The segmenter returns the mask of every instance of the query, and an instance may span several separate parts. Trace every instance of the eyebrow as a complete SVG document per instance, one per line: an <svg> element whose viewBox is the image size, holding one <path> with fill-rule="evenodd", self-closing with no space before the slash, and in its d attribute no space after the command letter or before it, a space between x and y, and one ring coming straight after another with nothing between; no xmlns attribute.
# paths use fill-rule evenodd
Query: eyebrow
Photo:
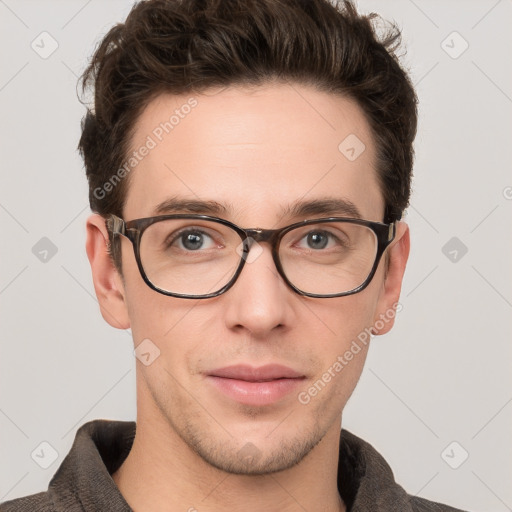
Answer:
<svg viewBox="0 0 512 512"><path fill-rule="evenodd" d="M354 203L346 199L338 198L322 198L308 201L297 201L286 207L282 211L282 216L295 217L305 217L313 215L334 216L339 215L354 218L361 219L363 218L359 210Z"/></svg>
<svg viewBox="0 0 512 512"><path fill-rule="evenodd" d="M298 200L282 208L280 212L281 216L292 218L314 216L320 215L325 216L342 216L360 219L363 218L357 206L352 202L343 198L333 198L327 197L306 201ZM212 200L199 200L182 198L175 196L164 201L158 204L154 210L156 215L162 215L174 213L195 214L200 214L216 216L233 216L236 209L230 203L222 203Z"/></svg>

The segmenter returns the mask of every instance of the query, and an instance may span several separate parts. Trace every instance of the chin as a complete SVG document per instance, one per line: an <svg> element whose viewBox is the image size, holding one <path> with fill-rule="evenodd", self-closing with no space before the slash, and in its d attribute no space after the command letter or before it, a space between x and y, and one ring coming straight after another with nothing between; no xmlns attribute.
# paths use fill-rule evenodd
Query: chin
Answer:
<svg viewBox="0 0 512 512"><path fill-rule="evenodd" d="M286 433L271 431L281 428L274 423L272 429L252 430L252 434L246 435L240 433L236 435L228 427L220 437L211 432L200 433L200 425L188 423L179 435L186 444L204 461L211 466L229 474L244 475L263 475L275 473L289 469L301 462L323 438L326 432L321 430L318 425L314 428Z"/></svg>

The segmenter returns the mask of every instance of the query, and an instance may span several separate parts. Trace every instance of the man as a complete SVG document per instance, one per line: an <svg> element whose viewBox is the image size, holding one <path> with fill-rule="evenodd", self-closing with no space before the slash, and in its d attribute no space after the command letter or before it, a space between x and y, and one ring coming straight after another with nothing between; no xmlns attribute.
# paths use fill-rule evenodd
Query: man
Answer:
<svg viewBox="0 0 512 512"><path fill-rule="evenodd" d="M371 334L385 334L393 325L409 250L409 228L400 219L409 199L416 121L416 95L393 53L400 36L396 30L378 40L369 17L359 16L349 1L335 7L324 0L226 0L192 1L154 0L135 5L125 23L115 26L103 39L83 77L83 87L94 86L95 104L84 119L80 148L88 175L92 214L87 221L87 251L102 315L111 326L132 331L137 359L137 422L94 420L79 428L72 449L50 482L49 491L3 503L1 511L46 510L245 511L452 511L456 509L408 495L395 481L387 462L368 444L340 427L341 414L362 372Z"/></svg>

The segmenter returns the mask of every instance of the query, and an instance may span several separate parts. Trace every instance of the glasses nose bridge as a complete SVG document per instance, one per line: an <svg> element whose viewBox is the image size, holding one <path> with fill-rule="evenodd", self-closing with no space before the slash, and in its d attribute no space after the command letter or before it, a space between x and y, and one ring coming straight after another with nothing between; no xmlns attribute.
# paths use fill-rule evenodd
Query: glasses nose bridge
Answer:
<svg viewBox="0 0 512 512"><path fill-rule="evenodd" d="M264 242L269 243L272 249L273 249L280 231L282 230L277 229L265 229L256 228L252 229L245 229L244 231L249 243L249 248L254 241L260 243Z"/></svg>

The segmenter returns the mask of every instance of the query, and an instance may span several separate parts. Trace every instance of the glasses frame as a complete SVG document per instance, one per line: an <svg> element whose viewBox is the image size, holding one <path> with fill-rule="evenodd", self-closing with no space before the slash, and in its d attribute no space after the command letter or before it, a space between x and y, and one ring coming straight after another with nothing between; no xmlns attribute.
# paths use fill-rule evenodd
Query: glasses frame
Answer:
<svg viewBox="0 0 512 512"><path fill-rule="evenodd" d="M126 238L132 243L135 257L140 274L147 285L155 291L164 295L180 298L203 299L216 297L224 293L234 285L245 265L247 256L254 242L270 243L273 260L280 275L289 287L299 295L316 298L329 298L340 297L355 294L366 288L373 278L383 255L386 249L394 239L396 234L396 222L385 223L346 217L332 217L309 219L276 229L262 229L256 228L244 229L229 221L221 218L198 214L173 214L156 216L125 221L114 214L109 214L106 219L107 228L113 236L112 240L115 244L115 237L119 235ZM145 230L152 224L169 219L192 219L213 221L229 227L239 235L243 244L243 251L238 267L230 281L218 291L202 295L188 295L170 292L162 289L152 283L145 273L140 256L140 241ZM377 241L377 249L373 266L365 281L357 287L351 290L335 294L315 294L302 291L289 281L282 267L278 252L280 242L284 235L293 229L313 224L325 223L335 221L340 221L368 227L375 233Z"/></svg>

